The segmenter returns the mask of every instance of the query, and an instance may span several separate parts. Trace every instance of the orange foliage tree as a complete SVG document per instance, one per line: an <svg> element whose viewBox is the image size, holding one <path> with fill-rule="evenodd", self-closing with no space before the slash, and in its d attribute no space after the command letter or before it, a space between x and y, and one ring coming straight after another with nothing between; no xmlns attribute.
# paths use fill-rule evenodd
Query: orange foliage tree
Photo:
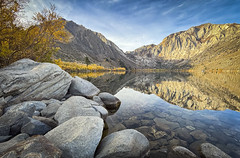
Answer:
<svg viewBox="0 0 240 158"><path fill-rule="evenodd" d="M21 23L18 19L18 14L24 7L27 2L26 0L1 0L0 3L0 57L0 67L6 66L15 61L24 58L28 58L32 59L36 61L52 61L52 55L59 49L55 46L56 40L63 41L67 41L69 37L68 33L65 31L64 27L66 22L55 12L56 8L52 4L50 9L45 9L41 12L36 13L33 17L34 25L27 28L24 28Z"/></svg>

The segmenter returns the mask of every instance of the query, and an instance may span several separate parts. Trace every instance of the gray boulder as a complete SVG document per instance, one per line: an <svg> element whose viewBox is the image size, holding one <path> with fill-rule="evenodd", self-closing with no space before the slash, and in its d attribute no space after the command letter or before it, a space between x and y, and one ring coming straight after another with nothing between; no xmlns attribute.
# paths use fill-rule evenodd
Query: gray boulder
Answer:
<svg viewBox="0 0 240 158"><path fill-rule="evenodd" d="M203 157L208 158L231 158L231 157L215 146L209 143L203 143L202 145L201 143L200 149L200 153Z"/></svg>
<svg viewBox="0 0 240 158"><path fill-rule="evenodd" d="M69 93L73 95L83 96L89 98L91 98L96 95L100 92L100 90L90 82L81 78L80 78L76 76L75 76L71 83L69 90Z"/></svg>
<svg viewBox="0 0 240 158"><path fill-rule="evenodd" d="M93 99L93 101L97 102L99 105L100 106L104 106L104 104L100 97L98 96L94 96Z"/></svg>
<svg viewBox="0 0 240 158"><path fill-rule="evenodd" d="M34 111L33 116L40 116L41 113L38 111Z"/></svg>
<svg viewBox="0 0 240 158"><path fill-rule="evenodd" d="M42 100L41 102L45 103L48 107L49 104L57 103L61 105L63 103L61 101L54 99L50 99L48 100Z"/></svg>
<svg viewBox="0 0 240 158"><path fill-rule="evenodd" d="M0 153L0 157L2 154L2 157L16 158L20 157L29 158L60 158L62 153L62 151L56 147L48 140L43 136L34 136L13 146L1 154Z"/></svg>
<svg viewBox="0 0 240 158"><path fill-rule="evenodd" d="M5 107L5 112L9 111L13 112L13 111L17 112L15 111L22 111L26 113L29 117L33 117L31 116L33 115L35 111L40 111L45 108L46 108L46 104L42 102L38 101L25 101L27 102L23 102L15 105L10 106L6 108Z"/></svg>
<svg viewBox="0 0 240 158"><path fill-rule="evenodd" d="M24 101L39 100L54 98L59 100L63 98L66 94L70 85L72 78L69 74L64 71L58 66L54 64L48 63L41 63L35 62L29 59L22 59L0 70L0 97L5 96L3 97L13 96L6 101L8 105L16 104Z"/></svg>
<svg viewBox="0 0 240 158"><path fill-rule="evenodd" d="M183 158L181 157L186 158L197 158L197 156L192 152L186 148L181 146L175 146L175 148L174 146L170 152L169 151L168 157L173 158Z"/></svg>
<svg viewBox="0 0 240 158"><path fill-rule="evenodd" d="M30 136L35 135L43 135L45 134L52 129L51 127L44 123L38 120L32 119L30 119L30 122L29 122L22 127L21 130L22 133L26 133L30 135Z"/></svg>
<svg viewBox="0 0 240 158"><path fill-rule="evenodd" d="M45 134L46 135L44 136L64 152L63 153L62 157L65 158L93 158L94 156L95 151L101 139L104 124L102 119L98 117L90 116L78 116L80 117L75 117L67 121Z"/></svg>
<svg viewBox="0 0 240 158"><path fill-rule="evenodd" d="M109 93L105 92L101 93L98 95L101 99L102 101L105 105L107 109L111 110L118 109L121 103L121 101L116 97Z"/></svg>
<svg viewBox="0 0 240 158"><path fill-rule="evenodd" d="M9 140L5 142L1 143L0 144L0 153L2 153L11 147L20 142L26 140L29 136L29 135L25 133L22 133Z"/></svg>
<svg viewBox="0 0 240 158"><path fill-rule="evenodd" d="M100 106L93 106L93 108L101 114L101 118L105 120L107 118L108 114L108 112L104 107Z"/></svg>
<svg viewBox="0 0 240 158"><path fill-rule="evenodd" d="M41 115L45 117L51 117L55 115L58 109L58 108L62 105L56 102L53 103L51 103L45 108L41 111Z"/></svg>
<svg viewBox="0 0 240 158"><path fill-rule="evenodd" d="M3 135L12 135L14 136L20 133L22 126L23 126L31 120L29 118L24 112L20 111L16 111L18 112L12 111L14 112L8 111L10 112L6 112L3 116L0 117L0 127L1 131L0 133L6 133ZM7 131L2 131L4 129Z"/></svg>
<svg viewBox="0 0 240 158"><path fill-rule="evenodd" d="M0 136L0 143L4 142L10 139L12 136Z"/></svg>
<svg viewBox="0 0 240 158"><path fill-rule="evenodd" d="M11 138L13 136L0 136L0 143L5 142Z"/></svg>
<svg viewBox="0 0 240 158"><path fill-rule="evenodd" d="M144 135L137 131L132 129L127 129L117 132L113 133L104 138L101 142L99 146L97 151L96 158L108 158L117 157L130 158L128 157L135 158L141 158L146 157L149 155L150 151L149 141L148 140Z"/></svg>
<svg viewBox="0 0 240 158"><path fill-rule="evenodd" d="M88 99L85 98L81 96L72 96L61 105L63 106L60 106L57 112L54 117L58 122L60 124L74 117L81 116L96 116L101 117L100 113L93 108Z"/></svg>
<svg viewBox="0 0 240 158"><path fill-rule="evenodd" d="M54 128L58 125L56 121L50 118L47 118L39 116L33 116L32 118L36 120L38 120L44 123L49 126L49 127Z"/></svg>

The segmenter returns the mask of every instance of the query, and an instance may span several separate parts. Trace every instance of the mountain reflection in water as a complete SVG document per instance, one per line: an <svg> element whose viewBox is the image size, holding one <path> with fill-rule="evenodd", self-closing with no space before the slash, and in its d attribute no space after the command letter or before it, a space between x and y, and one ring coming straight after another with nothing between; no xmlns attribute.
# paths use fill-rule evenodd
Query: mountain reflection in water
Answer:
<svg viewBox="0 0 240 158"><path fill-rule="evenodd" d="M115 74L108 74L101 76L98 78L91 78L87 79L92 82L103 91L106 91L114 94L122 88L124 87L128 87L141 92L148 94L155 94L166 101L175 105L185 108L193 110L202 110L206 109L213 110L222 110L229 109L237 111L240 111L240 74L228 73L214 74L216 73L202 74L177 73L169 72L163 72L161 73L139 73L135 74L131 73L119 75Z"/></svg>
<svg viewBox="0 0 240 158"><path fill-rule="evenodd" d="M130 128L135 129L144 134L150 140L151 153L151 157L167 157L167 153L172 146L180 145L186 147L199 156L199 146L204 142L208 142L213 144L228 154L232 157L240 157L240 92L239 88L240 74L200 74L178 73L162 72L164 73L129 73L120 75L112 74L108 74L95 78L87 78L103 91L106 91L116 95L121 100L122 104L116 113L107 117L106 122L109 128L104 132L107 134L117 131Z"/></svg>

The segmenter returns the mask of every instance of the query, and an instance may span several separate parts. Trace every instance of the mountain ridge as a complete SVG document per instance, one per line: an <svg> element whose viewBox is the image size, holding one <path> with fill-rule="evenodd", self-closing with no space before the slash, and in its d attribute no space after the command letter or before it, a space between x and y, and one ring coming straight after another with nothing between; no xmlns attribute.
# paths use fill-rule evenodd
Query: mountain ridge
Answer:
<svg viewBox="0 0 240 158"><path fill-rule="evenodd" d="M163 41L157 45L152 44L135 49L134 51L126 52L128 57L133 60L138 64L140 63L144 63L144 67L153 68L199 68L201 64L206 62L198 58L203 54L214 60L215 60L215 57L211 57L209 52L216 48L212 46L219 47L220 50L221 45L217 45L220 43L225 43L225 50L218 51L216 56L222 54L223 57L227 56L230 53L234 53L238 51L240 47L239 41L240 33L240 24L232 23L234 24L215 24L208 23L192 27L185 31L181 31L176 33L171 34L163 39ZM240 59L239 52L237 55L233 55L239 59ZM221 69L227 69L229 64L225 64L226 66ZM216 68L220 65L215 64ZM198 65L194 63L194 61L198 63ZM237 66L240 62L236 62ZM230 45L226 44L230 43ZM232 46L237 45L234 47Z"/></svg>
<svg viewBox="0 0 240 158"><path fill-rule="evenodd" d="M65 43L58 41L56 46L60 47L60 48L59 52L55 54L55 58L60 58L64 61L66 61L75 62L75 61L84 63L86 58L88 58L90 62L96 64L111 68L112 67L124 67L128 69L131 69L136 67L135 63L126 57L126 56L122 50L116 45L111 41L109 40L100 33L92 31L93 30L88 29L82 25L79 25L72 21L66 21L65 29L70 33L70 38L69 42Z"/></svg>

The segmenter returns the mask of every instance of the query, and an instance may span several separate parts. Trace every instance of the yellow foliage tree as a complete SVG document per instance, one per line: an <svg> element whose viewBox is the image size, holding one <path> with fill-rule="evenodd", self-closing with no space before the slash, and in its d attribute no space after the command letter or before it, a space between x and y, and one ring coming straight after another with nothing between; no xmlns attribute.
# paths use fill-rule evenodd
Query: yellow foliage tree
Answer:
<svg viewBox="0 0 240 158"><path fill-rule="evenodd" d="M46 61L50 62L52 59L52 55L59 49L55 46L56 40L63 41L68 41L69 37L68 33L65 31L64 27L66 22L60 16L56 14L55 9L56 9L52 4L50 9L45 9L41 12L36 13L33 17L35 24L25 29L18 20L17 14L22 10L24 6L27 2L26 0L1 0L0 3L0 15L1 13L0 24L0 67L2 67L23 58L28 58L32 59L36 61Z"/></svg>

